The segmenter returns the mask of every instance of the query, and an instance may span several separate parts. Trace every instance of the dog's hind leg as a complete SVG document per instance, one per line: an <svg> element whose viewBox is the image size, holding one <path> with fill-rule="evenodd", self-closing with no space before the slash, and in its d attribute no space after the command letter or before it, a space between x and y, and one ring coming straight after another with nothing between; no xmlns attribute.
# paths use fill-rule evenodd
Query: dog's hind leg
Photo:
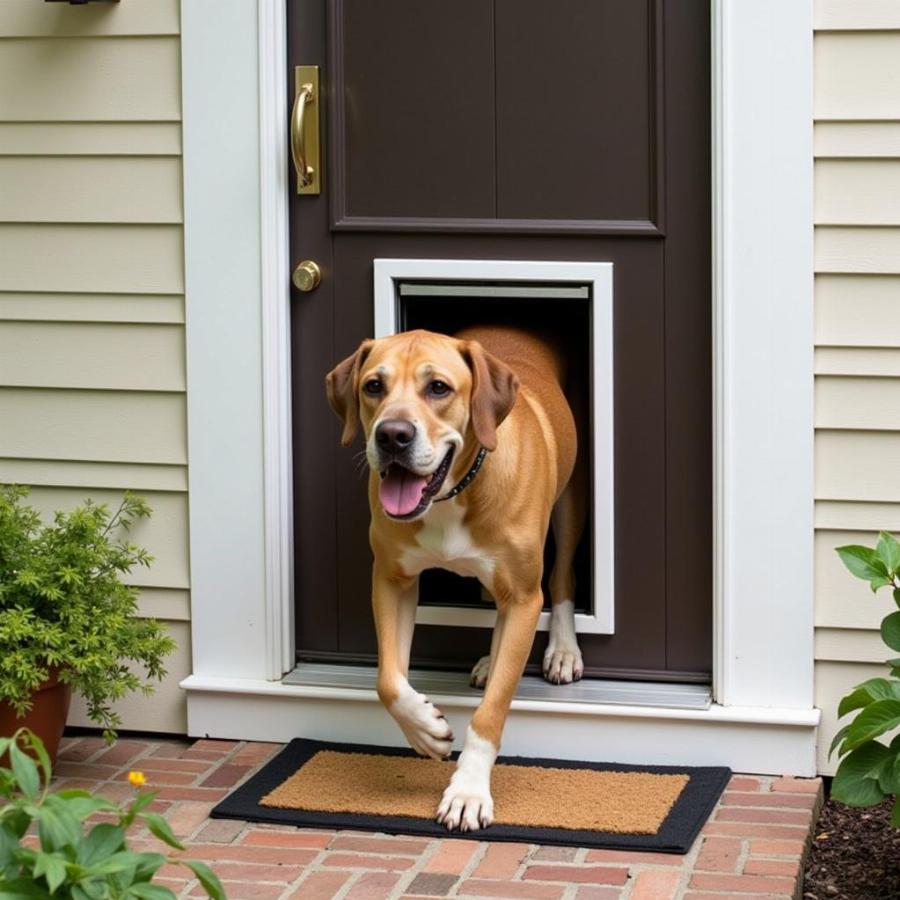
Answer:
<svg viewBox="0 0 900 900"><path fill-rule="evenodd" d="M556 550L555 560L549 582L552 605L549 642L543 658L542 668L545 679L556 684L564 684L579 680L583 674L583 663L575 632L574 611L575 580L573 566L576 549L584 529L589 493L586 462L579 452L571 479L553 509L551 518Z"/></svg>

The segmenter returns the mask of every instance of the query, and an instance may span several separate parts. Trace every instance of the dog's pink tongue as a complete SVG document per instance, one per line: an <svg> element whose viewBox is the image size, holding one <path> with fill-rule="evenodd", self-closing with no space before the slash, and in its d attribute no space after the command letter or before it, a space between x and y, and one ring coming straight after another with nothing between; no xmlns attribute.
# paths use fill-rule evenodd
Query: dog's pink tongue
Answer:
<svg viewBox="0 0 900 900"><path fill-rule="evenodd" d="M418 476L407 470L397 465L392 465L380 484L380 500L384 509L389 515L402 516L412 513L420 503L427 481L425 477Z"/></svg>

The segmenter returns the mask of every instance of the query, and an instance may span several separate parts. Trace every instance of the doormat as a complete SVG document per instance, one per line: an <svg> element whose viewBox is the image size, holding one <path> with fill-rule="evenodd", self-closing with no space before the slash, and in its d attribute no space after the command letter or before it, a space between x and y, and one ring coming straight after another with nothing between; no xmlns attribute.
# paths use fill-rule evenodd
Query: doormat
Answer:
<svg viewBox="0 0 900 900"><path fill-rule="evenodd" d="M419 758L412 750L295 739L277 756L212 810L211 817L321 828L365 830L389 833L599 848L686 853L714 807L732 772L724 767L645 766L517 757L499 757L492 776L495 821L490 827L472 832L449 831L433 820L438 804L456 763Z"/></svg>

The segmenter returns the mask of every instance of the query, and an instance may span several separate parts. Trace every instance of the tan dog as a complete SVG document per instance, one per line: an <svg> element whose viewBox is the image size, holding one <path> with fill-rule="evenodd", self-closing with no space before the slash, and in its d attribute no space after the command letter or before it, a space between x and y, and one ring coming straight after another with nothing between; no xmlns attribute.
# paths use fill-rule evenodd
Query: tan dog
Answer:
<svg viewBox="0 0 900 900"><path fill-rule="evenodd" d="M488 327L468 330L453 337L417 330L364 343L326 377L328 399L344 424L342 445L350 445L362 424L369 466L370 540L374 555L373 608L379 650L378 695L417 752L439 760L450 755L453 737L445 717L407 681L418 594L418 575L433 566L476 578L495 599L498 613L489 655L473 670L473 682L486 683L484 698L472 717L457 767L439 805L436 818L450 829L472 830L492 823L490 778L511 700L529 655L543 601L541 586L545 537L552 517L557 556L550 582L552 605L550 639L543 666L545 677L558 683L580 679L583 667L574 629L572 560L584 524L587 491L583 465L574 479L577 440L573 416L562 390L563 362L546 343L522 331Z"/></svg>

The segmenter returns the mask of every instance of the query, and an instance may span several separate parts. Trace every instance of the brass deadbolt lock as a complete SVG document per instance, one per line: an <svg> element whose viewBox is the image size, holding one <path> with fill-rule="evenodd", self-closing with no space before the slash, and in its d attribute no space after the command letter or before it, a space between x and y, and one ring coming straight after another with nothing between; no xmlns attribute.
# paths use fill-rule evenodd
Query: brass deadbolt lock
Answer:
<svg viewBox="0 0 900 900"><path fill-rule="evenodd" d="M293 273L292 278L293 283L301 292L309 292L315 289L319 284L321 280L321 270L318 264L311 260L304 260L298 264Z"/></svg>

